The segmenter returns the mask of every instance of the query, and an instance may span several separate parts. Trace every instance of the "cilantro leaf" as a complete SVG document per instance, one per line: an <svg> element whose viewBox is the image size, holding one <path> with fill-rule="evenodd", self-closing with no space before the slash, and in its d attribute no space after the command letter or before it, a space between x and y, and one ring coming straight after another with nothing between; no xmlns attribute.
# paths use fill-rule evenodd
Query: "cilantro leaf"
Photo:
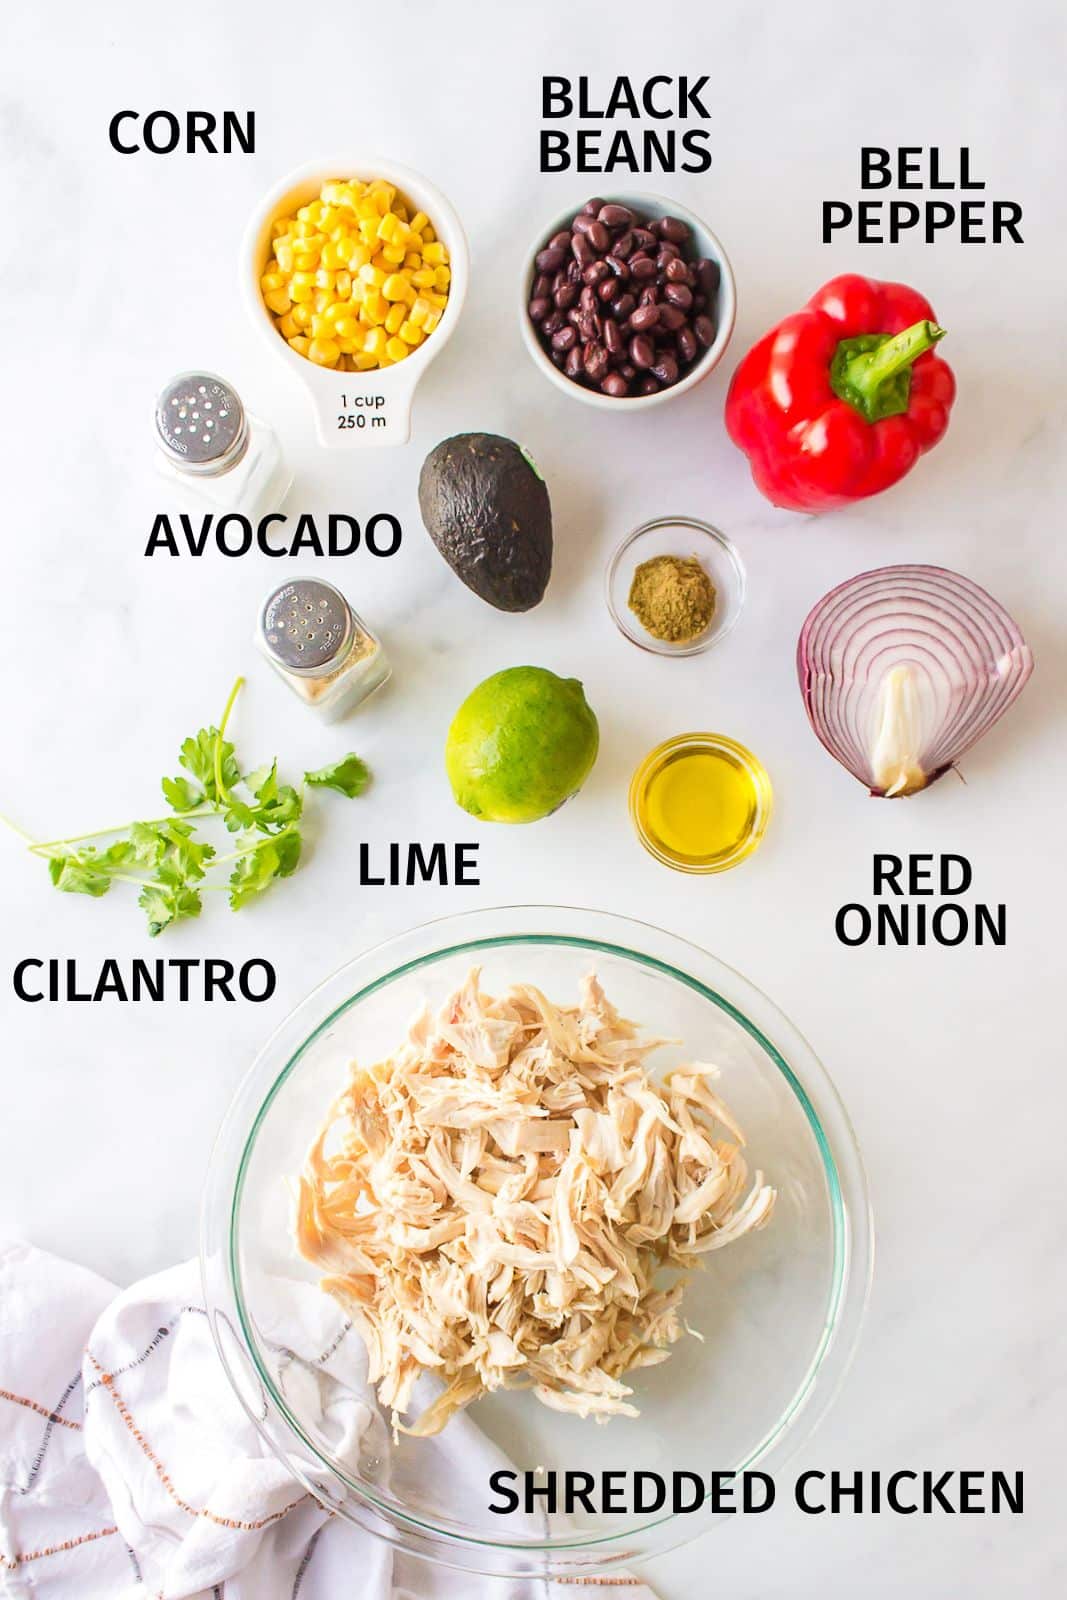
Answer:
<svg viewBox="0 0 1067 1600"><path fill-rule="evenodd" d="M52 857L48 862L48 869L53 885L62 892L87 894L97 899L107 893L113 883L111 876L95 867L91 861L84 861L74 855Z"/></svg>
<svg viewBox="0 0 1067 1600"><path fill-rule="evenodd" d="M366 788L370 780L370 771L362 760L352 752L340 760L316 770L305 773L305 781L308 785L330 788L350 798L360 795Z"/></svg>
<svg viewBox="0 0 1067 1600"><path fill-rule="evenodd" d="M236 911L267 889L275 878L289 876L295 869L299 859L301 844L300 834L295 829L275 838L248 841L253 847L247 849L235 862L231 874L229 904Z"/></svg>
<svg viewBox="0 0 1067 1600"><path fill-rule="evenodd" d="M163 777L161 786L165 798L172 809L179 813L190 811L204 803L204 791L195 787L185 778L178 776L173 778Z"/></svg>
<svg viewBox="0 0 1067 1600"><path fill-rule="evenodd" d="M172 883L158 882L144 886L137 903L146 911L149 935L153 938L174 922L183 918L199 916L202 906L200 891L182 882Z"/></svg>

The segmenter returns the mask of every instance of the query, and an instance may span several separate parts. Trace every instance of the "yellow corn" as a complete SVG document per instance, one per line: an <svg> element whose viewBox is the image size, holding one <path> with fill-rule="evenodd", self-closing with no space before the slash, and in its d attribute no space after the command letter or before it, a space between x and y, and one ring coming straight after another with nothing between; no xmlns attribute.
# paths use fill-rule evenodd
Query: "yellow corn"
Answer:
<svg viewBox="0 0 1067 1600"><path fill-rule="evenodd" d="M446 306L451 276L447 248L438 241L427 214L409 206L391 183L379 178L371 181L333 179L323 184L319 196L271 224L271 253L259 280L263 301L290 348L319 365L342 371L367 371L401 362L434 331Z"/></svg>
<svg viewBox="0 0 1067 1600"><path fill-rule="evenodd" d="M414 288L408 278L404 274L394 273L385 278L381 286L383 294L387 300L395 302L413 303L416 297Z"/></svg>

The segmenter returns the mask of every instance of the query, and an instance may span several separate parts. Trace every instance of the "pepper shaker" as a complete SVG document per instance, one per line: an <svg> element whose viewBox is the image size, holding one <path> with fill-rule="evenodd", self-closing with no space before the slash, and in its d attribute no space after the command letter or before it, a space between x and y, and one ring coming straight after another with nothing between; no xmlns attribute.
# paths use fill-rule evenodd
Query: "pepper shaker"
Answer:
<svg viewBox="0 0 1067 1600"><path fill-rule="evenodd" d="M391 670L380 642L334 586L320 579L301 578L284 583L268 596L261 613L255 641L269 662L293 691L327 721L335 720L362 702L388 679Z"/></svg>
<svg viewBox="0 0 1067 1600"><path fill-rule="evenodd" d="M184 492L222 511L243 513L254 521L264 513L279 509L291 485L293 476L286 469L277 435L267 424L246 411L235 389L215 374L196 371L179 374L166 385L156 401L155 416L158 468L165 477L180 484Z"/></svg>

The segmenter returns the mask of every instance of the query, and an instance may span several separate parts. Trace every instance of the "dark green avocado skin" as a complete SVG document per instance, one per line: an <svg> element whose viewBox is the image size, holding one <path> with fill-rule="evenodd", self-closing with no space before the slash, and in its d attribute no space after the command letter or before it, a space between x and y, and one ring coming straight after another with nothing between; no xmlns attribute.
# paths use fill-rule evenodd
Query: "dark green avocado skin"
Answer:
<svg viewBox="0 0 1067 1600"><path fill-rule="evenodd" d="M442 441L426 458L420 475L418 495L421 514L433 542L460 579L483 600L503 611L524 612L542 600L551 574L553 542L550 500L547 488L517 444L495 434L471 433L454 436Z"/></svg>

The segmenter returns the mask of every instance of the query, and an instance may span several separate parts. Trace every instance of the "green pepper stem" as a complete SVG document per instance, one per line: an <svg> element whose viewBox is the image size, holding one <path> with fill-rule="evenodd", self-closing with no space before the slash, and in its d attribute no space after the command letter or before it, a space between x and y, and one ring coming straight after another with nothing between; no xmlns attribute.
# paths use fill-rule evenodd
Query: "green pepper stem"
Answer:
<svg viewBox="0 0 1067 1600"><path fill-rule="evenodd" d="M848 402L870 423L907 411L910 389L910 370L916 360L945 336L946 330L929 320L922 320L895 335L865 335L839 342L831 368L831 384L838 397Z"/></svg>

